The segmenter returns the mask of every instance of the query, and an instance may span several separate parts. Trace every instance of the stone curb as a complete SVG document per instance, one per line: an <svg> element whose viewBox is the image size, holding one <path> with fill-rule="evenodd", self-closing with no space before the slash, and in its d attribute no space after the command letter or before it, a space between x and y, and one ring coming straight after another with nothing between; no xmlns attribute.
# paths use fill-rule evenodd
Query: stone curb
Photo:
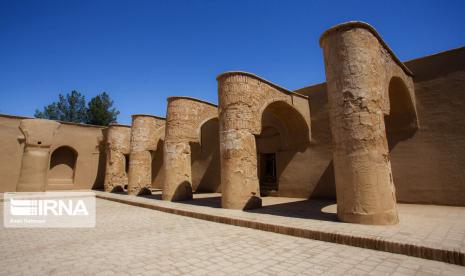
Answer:
<svg viewBox="0 0 465 276"><path fill-rule="evenodd" d="M96 193L97 198L103 199L164 212L208 221L232 225L281 234L297 237L334 243L399 254L458 265L465 266L465 253L463 252L428 247L412 244L405 244L389 241L379 238L370 238L357 236L353 236L339 233L333 233L280 225L272 224L244 219L240 219L195 212L160 206L155 204L136 201L129 198L125 199L109 196L102 193Z"/></svg>

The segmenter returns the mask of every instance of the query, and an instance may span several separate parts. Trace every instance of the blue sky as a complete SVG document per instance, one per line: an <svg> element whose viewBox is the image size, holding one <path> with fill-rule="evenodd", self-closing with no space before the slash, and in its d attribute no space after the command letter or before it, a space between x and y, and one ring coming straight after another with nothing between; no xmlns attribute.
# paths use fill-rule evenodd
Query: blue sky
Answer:
<svg viewBox="0 0 465 276"><path fill-rule="evenodd" d="M325 81L323 59L318 40L322 32L335 24L351 20L361 20L372 24L402 61L465 45L465 1L387 1L311 1L273 0L163 1L42 1L0 0L0 113L32 116L35 110L57 99L58 93L66 93L74 89L86 95L87 100L104 90L110 94L121 113L118 119L119 123L130 123L130 113L145 113L164 116L166 111L166 98L173 95L194 97L217 103L217 84L215 78L221 71L238 70L251 72L292 90Z"/></svg>

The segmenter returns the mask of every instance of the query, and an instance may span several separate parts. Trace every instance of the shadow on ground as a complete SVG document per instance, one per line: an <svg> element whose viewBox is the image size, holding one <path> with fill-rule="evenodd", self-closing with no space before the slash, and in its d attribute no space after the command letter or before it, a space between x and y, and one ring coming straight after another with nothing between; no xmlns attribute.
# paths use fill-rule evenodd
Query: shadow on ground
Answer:
<svg viewBox="0 0 465 276"><path fill-rule="evenodd" d="M200 206L216 208L221 208L221 196L214 196L210 197L204 197L198 198L200 197L195 197L194 199L176 202L179 203L193 205Z"/></svg>
<svg viewBox="0 0 465 276"><path fill-rule="evenodd" d="M140 197L151 199L160 200L162 200L162 195L160 194L152 194L148 195L141 195Z"/></svg>
<svg viewBox="0 0 465 276"><path fill-rule="evenodd" d="M298 201L274 204L267 205L262 207L258 209L249 210L246 212L261 214L266 214L287 217L310 219L329 221L338 221L334 206L336 203L335 201L321 200L301 200L303 201Z"/></svg>
<svg viewBox="0 0 465 276"><path fill-rule="evenodd" d="M336 212L335 201L331 200L319 200L317 199L303 200L283 202L286 199L280 198L279 203L274 202L279 198L267 197L263 197L263 207L257 209L245 210L243 211L246 212L260 214L265 214L286 217L321 220L326 221L338 221ZM194 199L175 202L181 204L217 208L221 208L221 195L205 193L194 193ZM141 195L140 197L156 200L162 200L162 196L160 190L149 195Z"/></svg>

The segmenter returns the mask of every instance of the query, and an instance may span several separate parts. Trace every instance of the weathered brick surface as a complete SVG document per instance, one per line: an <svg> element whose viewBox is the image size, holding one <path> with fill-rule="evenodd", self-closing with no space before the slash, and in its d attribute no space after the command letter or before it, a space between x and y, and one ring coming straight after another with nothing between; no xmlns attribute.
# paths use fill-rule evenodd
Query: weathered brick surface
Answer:
<svg viewBox="0 0 465 276"><path fill-rule="evenodd" d="M127 126L123 125L112 124L107 128L106 151L106 161L104 185L104 190L109 192L117 189L122 190L128 183L127 166L128 158L130 151L130 144L131 128Z"/></svg>
<svg viewBox="0 0 465 276"><path fill-rule="evenodd" d="M165 128L165 120L166 119L149 115L137 114L132 116L130 151L128 177L128 193L136 195L150 193L150 189L152 186L153 179L157 176L152 171L152 162L163 162L163 160L154 160L154 154L157 150L162 151L158 148L159 142L163 143Z"/></svg>
<svg viewBox="0 0 465 276"><path fill-rule="evenodd" d="M375 30L369 24L358 22L351 22L338 25L328 30L321 36L320 43L324 53L332 144L333 159L338 207L338 216L342 221L369 224L398 224L395 192L389 155L388 136L391 122L405 121L405 114L412 114L413 121L411 125L416 126L416 117L413 94L413 84L410 71L392 54ZM395 102L391 97L391 83L396 80L401 83L402 89L392 92L405 95L409 104ZM401 120L389 120L384 118L395 118L395 105L402 105L400 112Z"/></svg>
<svg viewBox="0 0 465 276"><path fill-rule="evenodd" d="M407 203L420 203L465 206L465 118L464 114L465 106L465 47L406 62L404 63L414 72L415 97L419 124L419 128L411 138L399 142L390 152L392 170L396 192L397 201ZM328 118L328 109L326 97L326 83L304 88L295 91L309 96L312 107L312 123L315 148L328 148L330 138L327 134L329 125ZM330 198L335 198L334 180L331 176L331 166L328 166L328 172L321 180L311 196ZM318 163L309 163L310 170L319 170ZM328 155L322 155L329 159Z"/></svg>
<svg viewBox="0 0 465 276"><path fill-rule="evenodd" d="M192 198L193 185L192 174L192 168L193 158L191 144L200 144L202 125L211 120L217 118L217 109L216 105L190 98L184 97L169 97L168 101L166 125L166 135L164 145L164 168L165 176L163 188L163 199L173 201L183 200ZM217 135L217 133L212 133L209 135ZM213 160L213 162L218 162L218 160Z"/></svg>
<svg viewBox="0 0 465 276"><path fill-rule="evenodd" d="M261 207L257 152L262 150L256 147L260 140L256 136L260 135L265 127L263 115L268 108L274 109L273 114L281 121L283 130L280 134L288 133L290 137L280 142L278 155L293 148L305 149L310 141L310 112L307 97L289 91L252 74L243 72L226 72L217 77L218 85L220 132L221 176L222 190L222 207L233 209L249 209ZM308 183L308 179L300 179L299 183ZM278 163L284 159L277 158ZM290 115L289 109L293 111ZM279 128L276 124L272 126Z"/></svg>

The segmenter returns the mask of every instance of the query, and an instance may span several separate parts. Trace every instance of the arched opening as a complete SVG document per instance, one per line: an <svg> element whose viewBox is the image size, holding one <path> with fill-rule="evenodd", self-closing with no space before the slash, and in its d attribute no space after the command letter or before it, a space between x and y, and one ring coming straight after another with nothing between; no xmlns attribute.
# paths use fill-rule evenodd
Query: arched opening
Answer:
<svg viewBox="0 0 465 276"><path fill-rule="evenodd" d="M284 188L293 189L289 186L299 185L299 183L291 183L290 178L282 177L284 172L290 165L296 153L305 149L309 141L309 128L306 122L300 113L290 105L284 102L273 102L264 109L261 120L262 128L261 133L256 136L257 160L257 165L261 196L271 195L275 194Z"/></svg>
<svg viewBox="0 0 465 276"><path fill-rule="evenodd" d="M221 177L220 172L219 147L219 122L218 118L212 118L204 122L200 127L200 144L196 143L191 143L192 179L194 191L201 193L206 193L219 192L220 190Z"/></svg>
<svg viewBox="0 0 465 276"><path fill-rule="evenodd" d="M75 150L68 146L63 146L54 150L51 156L50 160L50 164L48 176L48 185L61 185L68 186L74 184L75 168L76 168L77 154Z"/></svg>
<svg viewBox="0 0 465 276"><path fill-rule="evenodd" d="M385 121L385 125L388 143L390 152L394 148L396 144L413 136L417 129L417 122L415 108L408 89L403 80L398 77L393 77L390 81L388 90L390 110L389 114L384 117Z"/></svg>
<svg viewBox="0 0 465 276"><path fill-rule="evenodd" d="M128 177L129 171L129 164L130 154L124 154L124 166L126 177ZM123 188L125 190L129 189L128 188L128 184L125 184Z"/></svg>
<svg viewBox="0 0 465 276"><path fill-rule="evenodd" d="M160 139L157 145L157 149L154 151L149 151L151 152L152 160L151 168L152 178L152 188L157 189L162 189L163 187L163 181L164 177L163 166L164 154L163 150L164 144L163 146L164 140Z"/></svg>

